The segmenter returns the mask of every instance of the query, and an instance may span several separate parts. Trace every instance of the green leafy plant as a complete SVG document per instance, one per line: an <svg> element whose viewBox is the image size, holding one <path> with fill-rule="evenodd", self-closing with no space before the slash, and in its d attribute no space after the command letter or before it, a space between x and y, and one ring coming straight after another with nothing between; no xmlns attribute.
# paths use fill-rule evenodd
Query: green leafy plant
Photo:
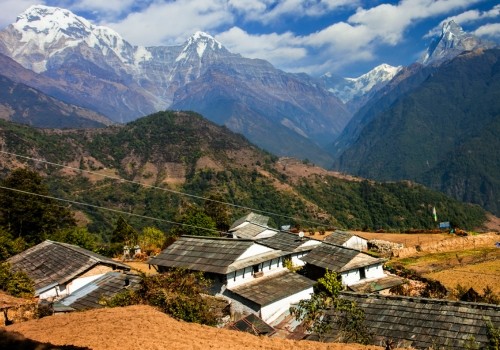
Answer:
<svg viewBox="0 0 500 350"><path fill-rule="evenodd" d="M336 273L327 270L324 277L320 278L315 286L315 290L310 299L300 301L297 307L292 307L289 312L299 321L304 322L308 331L318 335L320 340L324 340L326 335L336 328L339 332L339 341L348 342L355 342L367 344L372 337L364 325L365 316L363 310L359 309L355 303L346 299L339 297L343 287L338 275Z"/></svg>
<svg viewBox="0 0 500 350"><path fill-rule="evenodd" d="M34 283L25 273L20 271L14 272L11 269L9 263L0 263L0 289L14 296L19 297L28 298L34 296L35 289L34 287Z"/></svg>

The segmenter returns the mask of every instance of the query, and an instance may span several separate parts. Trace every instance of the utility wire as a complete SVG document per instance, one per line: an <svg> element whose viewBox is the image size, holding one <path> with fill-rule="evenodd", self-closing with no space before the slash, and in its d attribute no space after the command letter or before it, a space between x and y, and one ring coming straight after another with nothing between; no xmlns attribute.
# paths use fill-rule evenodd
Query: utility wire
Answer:
<svg viewBox="0 0 500 350"><path fill-rule="evenodd" d="M229 206L261 213L304 222L320 226L325 224L303 219L299 219L289 216L273 212L262 210L227 202L217 200L182 192L160 187L146 184L139 182L99 173L94 171L72 167L70 166L39 159L0 150L1 153L32 161L51 165L66 168L80 172L84 172L102 177L119 181L123 183L127 183L139 185L144 187L163 191L192 198L199 199Z"/></svg>
<svg viewBox="0 0 500 350"><path fill-rule="evenodd" d="M12 188L3 186L0 186L0 189L3 189L25 194L36 196L49 199L56 200L78 205L101 209L116 213L124 214L128 215L156 221L162 222L189 227L193 228L200 229L207 231L219 233L218 230L211 229L188 224L181 223L173 221L162 219L152 217L133 213L123 211L119 210L91 204L87 203L70 200L52 196L39 194L27 191Z"/></svg>

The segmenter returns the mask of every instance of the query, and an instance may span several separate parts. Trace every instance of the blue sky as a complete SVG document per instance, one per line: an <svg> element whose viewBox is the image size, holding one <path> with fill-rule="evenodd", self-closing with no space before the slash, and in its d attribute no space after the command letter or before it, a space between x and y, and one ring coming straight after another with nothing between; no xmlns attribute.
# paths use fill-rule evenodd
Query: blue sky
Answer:
<svg viewBox="0 0 500 350"><path fill-rule="evenodd" d="M0 0L0 29L13 22L17 16L31 5L40 4L65 8L90 20L95 24L108 26L114 29L132 44L148 46L180 44L197 30L205 31L213 36L232 52L239 53L245 57L266 59L278 68L291 72L304 72L314 75L330 72L346 77L357 77L383 62L393 65L408 65L420 57L434 35L439 34L442 23L454 18L464 29L485 39L500 42L500 6L497 1L487 0L408 0L394 1L360 0L181 0L174 1L160 0Z"/></svg>

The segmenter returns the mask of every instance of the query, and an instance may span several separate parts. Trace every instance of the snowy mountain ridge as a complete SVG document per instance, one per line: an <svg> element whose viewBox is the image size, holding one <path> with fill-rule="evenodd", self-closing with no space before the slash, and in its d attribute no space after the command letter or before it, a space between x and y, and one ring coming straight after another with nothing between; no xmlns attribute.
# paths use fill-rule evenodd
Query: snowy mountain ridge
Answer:
<svg viewBox="0 0 500 350"><path fill-rule="evenodd" d="M326 85L329 91L333 93L341 99L344 103L368 93L376 91L382 87L392 79L402 68L402 66L395 67L388 64L381 64L368 72L356 78L344 78L336 77L330 73L327 73L320 78Z"/></svg>

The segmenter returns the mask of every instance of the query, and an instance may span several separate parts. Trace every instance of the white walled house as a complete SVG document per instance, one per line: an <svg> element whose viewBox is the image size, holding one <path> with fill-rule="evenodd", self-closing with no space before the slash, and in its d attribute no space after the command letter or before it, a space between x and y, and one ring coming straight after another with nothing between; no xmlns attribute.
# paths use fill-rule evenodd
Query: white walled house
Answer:
<svg viewBox="0 0 500 350"><path fill-rule="evenodd" d="M403 283L403 279L396 276L386 274L383 268L384 259L376 258L357 250L327 243L322 243L305 256L301 258L306 264L308 275L312 276L316 279L322 277L327 270L335 272L340 276L343 285L352 290L369 293L386 291L392 287Z"/></svg>
<svg viewBox="0 0 500 350"><path fill-rule="evenodd" d="M324 239L324 242L346 247L359 250L364 251L368 250L368 241L365 239L350 232L337 230Z"/></svg>
<svg viewBox="0 0 500 350"><path fill-rule="evenodd" d="M164 250L157 256L149 260L148 264L157 266L159 272L167 271L173 268L182 268L192 271L199 271L204 272L206 276L214 281L213 293L228 298L231 302L234 314L242 315L253 313L260 317L266 322L270 322L289 309L291 303L310 297L314 281L289 271L283 264L283 259L288 253L265 246L253 240L245 239L181 236L178 240Z"/></svg>
<svg viewBox="0 0 500 350"><path fill-rule="evenodd" d="M47 240L27 250L8 259L7 262L11 265L12 271L21 271L27 274L35 283L35 295L41 299L56 299L70 294L85 285L99 278L108 272L116 270L129 271L131 267L74 245Z"/></svg>

